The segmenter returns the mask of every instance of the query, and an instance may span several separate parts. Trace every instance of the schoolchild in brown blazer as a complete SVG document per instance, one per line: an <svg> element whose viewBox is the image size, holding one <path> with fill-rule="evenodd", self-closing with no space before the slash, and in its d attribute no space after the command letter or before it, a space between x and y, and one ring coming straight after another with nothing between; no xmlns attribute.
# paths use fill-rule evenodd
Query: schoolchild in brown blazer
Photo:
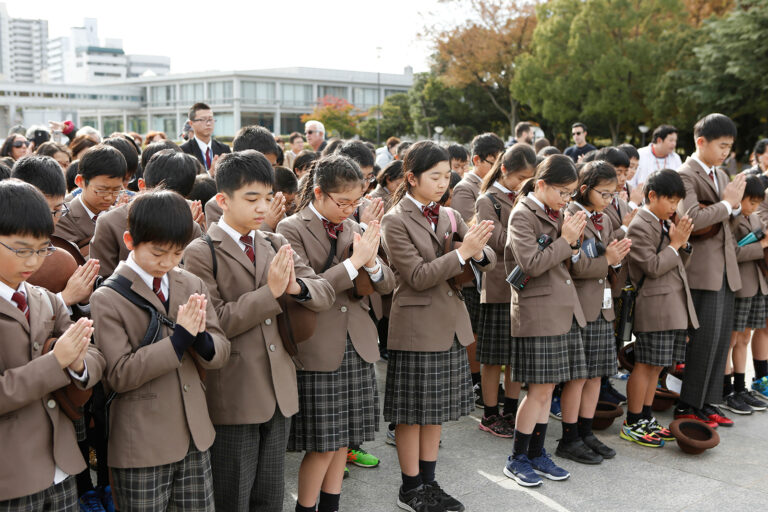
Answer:
<svg viewBox="0 0 768 512"><path fill-rule="evenodd" d="M259 231L270 206L275 178L273 168L262 155L253 150L223 155L217 164L216 181L224 216L207 230L216 258L215 273L211 248L204 239L196 239L185 249L184 268L203 280L220 323L232 346L230 361L221 369L208 372L206 393L210 415L216 431L216 438L211 449L211 461L216 505L219 510L246 511L250 510L281 511L283 506L285 452L290 426L290 417L298 412L298 401L295 366L280 337L276 316L283 311L276 299L286 292L312 310L325 310L333 304L334 294L330 283L319 277L294 254L283 236Z"/></svg>
<svg viewBox="0 0 768 512"><path fill-rule="evenodd" d="M262 232L274 232L278 223L285 217L285 197L281 192L277 192L270 204L270 208L260 228ZM204 206L205 219L208 226L221 218L223 212L214 195Z"/></svg>
<svg viewBox="0 0 768 512"><path fill-rule="evenodd" d="M449 206L460 213L465 222L470 223L476 214L475 205L480 192L481 184L483 179L504 150L504 141L494 133L485 133L475 137L471 144L473 170L464 174L459 183L454 187L449 200ZM477 406L482 408L481 366L476 357L477 339L480 317L480 295L476 283L472 282L466 284L462 291L470 319L475 341L467 347L470 368Z"/></svg>
<svg viewBox="0 0 768 512"><path fill-rule="evenodd" d="M88 245L94 233L96 220L98 216L110 209L122 192L127 166L124 156L116 149L107 145L97 145L87 151L80 160L77 177L75 179L76 184L82 189L81 193L67 204L69 213L58 222L54 234L77 245L80 249L84 256L88 257Z"/></svg>
<svg viewBox="0 0 768 512"><path fill-rule="evenodd" d="M613 331L614 314L611 289L609 285L609 273L616 273L621 267L621 262L630 250L631 239L614 240L611 235L612 224L603 212L615 197L617 174L614 167L604 160L593 160L584 165L579 172L579 184L576 195L566 209L571 215L582 212L588 217L582 243L584 256L572 265L571 274L587 324L581 332L587 369L586 379L571 380L564 385L561 399L563 436L557 448L556 455L583 463L594 464L615 456L615 451L600 441L592 432L592 424L600 392L601 380L615 374L617 370L616 346Z"/></svg>
<svg viewBox="0 0 768 512"><path fill-rule="evenodd" d="M535 177L525 183L510 217L505 253L511 252L520 270L529 278L522 290L512 289L511 330L513 350L510 358L511 380L528 383L529 389L518 410L512 456L508 457L503 473L524 486L536 486L543 483L537 472L553 480L564 480L571 474L554 464L543 447L552 392L556 383L585 378L587 374L581 331L586 323L572 278L566 265L567 260L575 263L586 257L580 249L580 238L586 226L586 215L582 210L572 215L560 212L577 190L577 173L572 160L564 155L551 155L539 164Z"/></svg>
<svg viewBox="0 0 768 512"><path fill-rule="evenodd" d="M513 437L520 383L511 381L508 363L511 349L510 316L511 289L505 279L509 273L505 267L514 267L514 261L504 261L508 220L520 187L525 180L532 178L535 173L536 154L529 144L517 143L497 159L491 170L484 178L476 205L476 220L492 220L494 228L488 244L496 253L497 265L482 278L480 300L480 317L477 346L477 359L483 365L481 370L484 412L479 429L500 437ZM498 384L502 365L506 365L504 390L505 394L503 416L499 414L498 393Z"/></svg>
<svg viewBox="0 0 768 512"><path fill-rule="evenodd" d="M138 186L140 191L161 187L167 190L172 190L185 197L191 192L200 163L191 155L178 151L167 149L155 154L144 170L143 177L138 179ZM112 274L120 261L125 261L130 251L126 248L123 238L127 225L128 213L130 204L123 204L100 215L96 223L93 237L90 242L90 257L98 259L100 264L100 276L107 277ZM193 238L198 238L203 234L199 224L193 221Z"/></svg>
<svg viewBox="0 0 768 512"><path fill-rule="evenodd" d="M689 215L696 230L712 227L718 231L712 237L691 240L694 249L687 269L693 300L701 327L691 333L686 353L686 371L675 417L703 420L723 426L730 426L734 423L712 404L722 401L722 384L733 322L734 294L742 285L738 269L736 241L730 227L730 220L733 215L738 215L745 185L745 175L737 175L731 182L726 173L718 168L728 155L736 135L736 127L729 118L721 114L711 114L698 121L693 129L697 150L678 170L685 185L686 195L678 206L678 216Z"/></svg>
<svg viewBox="0 0 768 512"><path fill-rule="evenodd" d="M669 430L661 425L652 415L651 408L661 370L685 358L687 329L698 329L698 320L692 299L685 267L690 258L692 246L687 242L693 227L690 218L685 216L673 224L670 219L686 193L683 181L676 171L667 169L652 173L645 182L645 203L630 224L628 236L632 238L632 248L628 257L629 275L637 293L634 309L635 365L627 384L628 412L620 433L620 438L648 447L657 447L674 438Z"/></svg>
<svg viewBox="0 0 768 512"><path fill-rule="evenodd" d="M371 199L380 198L384 201L384 208L386 212L391 206L391 200L394 193L403 181L402 160L393 160L379 172L376 179L378 184L368 197Z"/></svg>
<svg viewBox="0 0 768 512"><path fill-rule="evenodd" d="M340 155L328 155L315 163L302 191L299 212L278 224L277 232L286 238L295 252L320 276L332 284L336 299L330 310L319 313L315 335L299 346L298 357L303 365L298 374L299 413L294 417L288 446L289 450L306 451L299 470L299 485L296 511L313 510L320 492L320 510L337 510L349 446L372 440L378 427L378 400L373 363L379 359L375 326L369 314L367 301L352 295L353 280L363 272L378 293L389 293L395 284L392 271L377 258L380 237L378 221L371 221L364 233L359 225L349 218L362 199L364 188L363 176L355 161Z"/></svg>
<svg viewBox="0 0 768 512"><path fill-rule="evenodd" d="M51 254L49 238L54 228L49 207L42 194L31 185L15 181L0 182L0 314L0 420L0 444L3 456L0 465L0 510L60 510L70 512L78 511L77 492L74 476L87 467L78 447L73 422L65 414L51 393L72 383L82 389L90 388L100 380L105 360L90 342L92 321L83 318L72 324L64 304L47 290L33 286L24 281L42 265L45 256ZM51 351L43 355L43 346L49 338L58 338Z"/></svg>
<svg viewBox="0 0 768 512"><path fill-rule="evenodd" d="M435 473L442 423L457 420L473 410L471 383L465 346L474 342L468 314L460 290L447 282L471 264L476 272L492 270L496 260L495 252L485 245L492 233L493 223L485 220L468 229L459 213L437 203L448 188L451 174L448 151L430 141L423 141L410 146L403 165L405 180L393 199L393 206L382 220L385 250L398 277L390 317L388 348L389 358L387 373L384 419L395 424L396 441L403 482L398 495L399 506L408 510L464 510L464 506L442 490L435 480ZM464 242L460 248L446 252L445 241L455 234Z"/></svg>
<svg viewBox="0 0 768 512"><path fill-rule="evenodd" d="M737 252L742 288L736 292L734 315L734 325L731 336L731 348L726 364L724 387L723 407L737 414L749 414L755 410L766 410L766 404L750 394L746 387L745 372L747 357L747 348L752 337L752 329L765 328L768 315L768 305L767 301L768 285L758 263L763 260L763 249L768 246L768 239L764 238L757 243L753 242L742 247ZM765 197L765 188L759 177L747 177L744 195L741 204L741 214L731 219L731 227L735 240L739 241L751 233L764 230L763 225L755 212Z"/></svg>
<svg viewBox="0 0 768 512"><path fill-rule="evenodd" d="M208 292L202 280L177 266L192 235L192 216L186 200L173 191L156 191L139 194L130 204L128 226L124 240L131 253L126 261L120 263L112 277L126 279L130 284L130 289L175 324L173 328L162 322L158 341L142 346L150 318L148 313L111 288L102 285L93 295L92 302L96 344L102 351L107 362L106 385L117 394L109 410L109 464L112 474L117 505L122 510L212 509L214 505L209 452L215 434L206 403L205 387L198 370L222 368L229 357L230 345L220 328L213 305L206 298Z"/></svg>

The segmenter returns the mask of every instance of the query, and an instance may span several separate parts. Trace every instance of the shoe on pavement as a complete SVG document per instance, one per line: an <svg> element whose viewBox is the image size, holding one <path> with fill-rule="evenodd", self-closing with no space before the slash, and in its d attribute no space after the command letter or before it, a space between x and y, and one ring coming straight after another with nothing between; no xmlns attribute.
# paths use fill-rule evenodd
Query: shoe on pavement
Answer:
<svg viewBox="0 0 768 512"><path fill-rule="evenodd" d="M510 426L509 422L499 415L493 415L489 417L483 416L479 425L479 429L501 438L512 438L514 435L514 425Z"/></svg>
<svg viewBox="0 0 768 512"><path fill-rule="evenodd" d="M484 407L481 384L480 383L473 385L473 390L475 397L475 407L479 409L483 409Z"/></svg>
<svg viewBox="0 0 768 512"><path fill-rule="evenodd" d="M642 419L637 422L629 425L626 420L623 423L620 432L620 438L646 447L657 448L664 446L664 441L660 437L650 430L648 419Z"/></svg>
<svg viewBox="0 0 768 512"><path fill-rule="evenodd" d="M432 493L427 490L426 486L422 484L418 487L407 492L404 492L402 486L400 488L397 503L398 507L410 512L443 512L443 507L437 501Z"/></svg>
<svg viewBox="0 0 768 512"><path fill-rule="evenodd" d="M395 446L396 446L395 432L394 428L390 428L390 425L388 425L387 428L385 442L390 445Z"/></svg>
<svg viewBox="0 0 768 512"><path fill-rule="evenodd" d="M533 487L541 485L543 481L533 468L531 462L525 454L520 454L516 456L508 456L507 462L503 470L504 474L511 479L515 480L520 485L526 487Z"/></svg>
<svg viewBox="0 0 768 512"><path fill-rule="evenodd" d="M561 402L561 398L553 396L552 399L550 409L550 417L559 421L562 421Z"/></svg>
<svg viewBox="0 0 768 512"><path fill-rule="evenodd" d="M359 447L356 449L348 449L347 462L363 468L373 468L379 465L380 459Z"/></svg>
<svg viewBox="0 0 768 512"><path fill-rule="evenodd" d="M621 393L613 387L609 379L607 379L605 383L601 386L600 391L599 400L614 403L618 405L624 405L627 401L626 396Z"/></svg>
<svg viewBox="0 0 768 512"><path fill-rule="evenodd" d="M736 394L746 405L750 406L753 410L758 411L765 411L768 407L768 403L756 397L749 391L745 389L741 391L736 393Z"/></svg>
<svg viewBox="0 0 768 512"><path fill-rule="evenodd" d="M78 500L79 508L80 512L105 512L105 510L98 492L94 489L83 494Z"/></svg>
<svg viewBox="0 0 768 512"><path fill-rule="evenodd" d="M748 404L744 402L740 395L739 395L734 392L730 394L725 397L721 406L722 407L731 411L736 414L745 415L749 415L754 412L752 408Z"/></svg>
<svg viewBox="0 0 768 512"><path fill-rule="evenodd" d="M101 499L105 512L115 512L115 509L111 487L112 486L105 486L102 491Z"/></svg>
<svg viewBox="0 0 768 512"><path fill-rule="evenodd" d="M671 441L675 440L675 439L668 427L664 427L656 420L655 416L648 420L648 429L650 433L654 434L658 437L663 441Z"/></svg>
<svg viewBox="0 0 768 512"><path fill-rule="evenodd" d="M552 460L549 454L542 447L542 451L541 455L530 460L531 466L536 474L546 477L547 479L556 481L568 479L570 477L570 473L566 470L556 465Z"/></svg>
<svg viewBox="0 0 768 512"><path fill-rule="evenodd" d="M708 415L704 414L702 410L691 407L679 408L681 407L676 407L674 411L674 419L689 419L699 421L707 425L712 428L718 428L718 422L709 419Z"/></svg>
<svg viewBox="0 0 768 512"><path fill-rule="evenodd" d="M343 479L345 479L349 477L350 475L350 471L348 467L346 465L344 469Z"/></svg>
<svg viewBox="0 0 768 512"><path fill-rule="evenodd" d="M725 416L723 412L717 407L711 404L705 404L701 411L710 421L715 422L719 426L732 427L734 423L732 420Z"/></svg>
<svg viewBox="0 0 768 512"><path fill-rule="evenodd" d="M593 432L587 436L583 437L582 440L591 450L603 457L603 459L609 459L614 458L616 454L615 450L606 445L595 436Z"/></svg>
<svg viewBox="0 0 768 512"><path fill-rule="evenodd" d="M456 499L445 492L436 481L428 483L424 484L427 492L431 494L435 501L439 503L443 510L447 512L462 512L465 510L465 506Z"/></svg>
<svg viewBox="0 0 768 512"><path fill-rule="evenodd" d="M572 460L584 464L591 464L589 465L599 464L603 461L603 457L596 453L583 442L581 438L578 438L577 440L569 442L565 442L561 439L557 447L555 454L560 457Z"/></svg>

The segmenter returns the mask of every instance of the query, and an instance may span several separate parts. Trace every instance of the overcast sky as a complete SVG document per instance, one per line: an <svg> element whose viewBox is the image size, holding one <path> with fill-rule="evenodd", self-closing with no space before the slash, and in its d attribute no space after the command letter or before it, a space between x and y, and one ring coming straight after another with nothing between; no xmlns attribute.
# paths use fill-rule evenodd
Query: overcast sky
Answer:
<svg viewBox="0 0 768 512"><path fill-rule="evenodd" d="M434 0L343 1L339 0L238 1L230 0L206 1L190 0L186 2L131 0L123 2L13 0L5 3L10 17L47 19L50 38L69 35L69 27L82 25L83 17L97 18L100 38L122 38L125 53L166 55L171 57L172 73L212 70L236 70L296 66L402 73L404 67L411 64L416 72L427 70L431 44L417 36L427 24L456 22L457 9ZM377 66L376 49L382 46L380 66Z"/></svg>

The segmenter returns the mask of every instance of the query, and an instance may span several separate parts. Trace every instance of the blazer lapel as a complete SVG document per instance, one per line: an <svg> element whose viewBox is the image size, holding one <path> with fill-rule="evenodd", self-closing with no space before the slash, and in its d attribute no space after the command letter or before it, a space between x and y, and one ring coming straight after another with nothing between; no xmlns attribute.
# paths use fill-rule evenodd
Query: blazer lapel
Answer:
<svg viewBox="0 0 768 512"><path fill-rule="evenodd" d="M161 302L157 296L131 268L124 262L120 262L116 271L116 272L130 280L132 284L131 289L155 307L160 312L165 311L165 305ZM169 275L169 289L170 287L170 273Z"/></svg>
<svg viewBox="0 0 768 512"><path fill-rule="evenodd" d="M186 304L189 297L184 286L184 284L180 277L180 273L178 269L173 269L168 273L169 283L169 292L167 316L174 319L180 305Z"/></svg>
<svg viewBox="0 0 768 512"><path fill-rule="evenodd" d="M407 211L416 222L419 225L429 232L432 237L435 241L440 242L440 239L431 225L415 203L407 198L403 198L401 201L403 208Z"/></svg>
<svg viewBox="0 0 768 512"><path fill-rule="evenodd" d="M19 322L23 327L27 333L30 333L30 326L26 319L25 315L11 302L0 298L0 313L12 318ZM31 311L30 309L30 318L33 318Z"/></svg>
<svg viewBox="0 0 768 512"><path fill-rule="evenodd" d="M269 267L268 263L270 263L274 257L273 252L274 250L269 239L259 231L257 231L254 242L254 251L256 256L254 270L257 281L257 285L262 282L266 282L265 274L267 273Z"/></svg>
<svg viewBox="0 0 768 512"><path fill-rule="evenodd" d="M42 333L43 327L47 321L55 318L55 304L51 302L51 308L49 309L47 304L42 303L48 299L43 296L44 290L38 290L25 283L25 288L30 316L29 328L30 338L33 340L39 340L43 337L47 338L50 333Z"/></svg>
<svg viewBox="0 0 768 512"><path fill-rule="evenodd" d="M343 223L343 231L338 234L336 253L336 258L338 261L342 261L343 255L345 250L352 245L354 239L353 222L346 219Z"/></svg>
<svg viewBox="0 0 768 512"><path fill-rule="evenodd" d="M212 224L208 231L208 233L214 242L219 242L219 246L222 251L230 255L252 274L255 274L255 269L253 264L245 253L235 241L222 229L216 224Z"/></svg>
<svg viewBox="0 0 768 512"><path fill-rule="evenodd" d="M714 202L719 201L720 196L716 190L714 182L709 177L708 170L703 168L699 163L694 160L693 162L695 166L696 173L700 180L704 181L711 191L713 196L716 198ZM716 172L715 179L719 179ZM724 186L719 183L720 187ZM700 201L704 198L699 198Z"/></svg>
<svg viewBox="0 0 768 512"><path fill-rule="evenodd" d="M550 224L558 231L559 225L559 218L557 221L550 218L541 207L532 200L527 197L522 199L523 201L529 209L535 213L539 218Z"/></svg>
<svg viewBox="0 0 768 512"><path fill-rule="evenodd" d="M299 213L306 223L307 229L316 240L322 249L322 255L319 260L324 264L326 260L331 247L330 244L330 240L321 219L308 207L307 207ZM310 253L310 248L305 248L308 258ZM338 243L337 241L337 254L338 252Z"/></svg>
<svg viewBox="0 0 768 512"><path fill-rule="evenodd" d="M489 193L493 195L500 203L508 205L511 209L514 205L513 199L510 199L508 195L495 187L489 188Z"/></svg>

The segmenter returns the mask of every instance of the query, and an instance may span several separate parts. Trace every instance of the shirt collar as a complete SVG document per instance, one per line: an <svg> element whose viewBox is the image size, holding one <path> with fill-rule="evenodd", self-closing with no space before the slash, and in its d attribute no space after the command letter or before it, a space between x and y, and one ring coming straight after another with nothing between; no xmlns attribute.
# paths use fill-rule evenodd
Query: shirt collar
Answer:
<svg viewBox="0 0 768 512"><path fill-rule="evenodd" d="M314 207L313 202L310 202L309 205L310 210L322 221L331 222L326 218Z"/></svg>
<svg viewBox="0 0 768 512"><path fill-rule="evenodd" d="M546 212L546 208L544 204L536 198L533 192L529 192L527 195L528 199L529 198L537 204L540 208Z"/></svg>
<svg viewBox="0 0 768 512"><path fill-rule="evenodd" d="M240 246L243 248L245 244L240 240L242 234L240 233L225 222L222 216L218 221L217 225ZM251 230L248 234L252 239L255 239L255 230Z"/></svg>
<svg viewBox="0 0 768 512"><path fill-rule="evenodd" d="M82 198L82 194L81 194L77 196L77 198L81 203L81 204L91 220L97 215L91 211L85 204Z"/></svg>
<svg viewBox="0 0 768 512"><path fill-rule="evenodd" d="M212 147L211 146L212 142L212 137L207 144L203 142L195 136L195 140L200 148L204 156L205 154L207 149Z"/></svg>
<svg viewBox="0 0 768 512"><path fill-rule="evenodd" d="M24 284L23 282L19 284L18 288L14 290L14 289L4 283L0 282L0 297L11 303L12 297L14 293L19 292L26 296L26 291L24 288Z"/></svg>
<svg viewBox="0 0 768 512"><path fill-rule="evenodd" d="M493 184L493 186L497 188L503 192L504 193L508 194L513 192L505 187L497 181L496 180Z"/></svg>
<svg viewBox="0 0 768 512"><path fill-rule="evenodd" d="M580 208L586 213L587 217L591 217L595 212L591 212L586 209L582 204L576 201L571 201Z"/></svg>
<svg viewBox="0 0 768 512"><path fill-rule="evenodd" d="M705 171L705 172L709 173L713 171L714 167L710 167L703 163L698 157L696 153L695 153L689 158L691 158L701 166Z"/></svg>
<svg viewBox="0 0 768 512"><path fill-rule="evenodd" d="M150 290L154 290L153 283L154 277L141 268L134 258L133 251L131 251L125 263L137 274ZM163 290L166 298L168 296L167 292L169 284L169 279L167 273L162 277L161 284L161 290Z"/></svg>
<svg viewBox="0 0 768 512"><path fill-rule="evenodd" d="M657 221L661 220L649 209L647 205L646 205L642 207L644 208L643 209L649 213L656 221Z"/></svg>
<svg viewBox="0 0 768 512"><path fill-rule="evenodd" d="M422 210L427 207L429 207L435 204L436 203L432 202L428 205L425 205L420 202L407 192L406 197L411 200L414 204L418 206L420 210Z"/></svg>

